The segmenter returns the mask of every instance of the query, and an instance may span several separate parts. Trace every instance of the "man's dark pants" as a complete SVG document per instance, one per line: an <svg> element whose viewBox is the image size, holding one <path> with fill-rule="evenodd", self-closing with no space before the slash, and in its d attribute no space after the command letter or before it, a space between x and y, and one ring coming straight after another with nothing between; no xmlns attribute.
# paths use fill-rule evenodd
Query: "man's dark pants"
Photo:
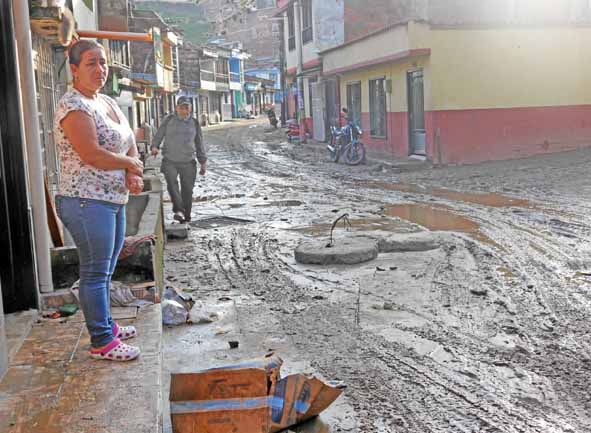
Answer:
<svg viewBox="0 0 591 433"><path fill-rule="evenodd" d="M164 175L167 183L167 188L172 201L174 213L179 212L184 214L186 220L190 220L193 200L193 189L195 184L197 173L197 164L195 160L187 162L175 162L165 159L162 160L161 171ZM178 180L180 177L180 190Z"/></svg>

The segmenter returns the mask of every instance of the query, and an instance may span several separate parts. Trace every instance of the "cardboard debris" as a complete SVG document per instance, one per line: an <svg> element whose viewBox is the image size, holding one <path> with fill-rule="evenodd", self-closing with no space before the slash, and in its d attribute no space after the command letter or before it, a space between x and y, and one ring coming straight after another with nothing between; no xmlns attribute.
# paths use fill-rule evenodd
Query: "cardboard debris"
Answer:
<svg viewBox="0 0 591 433"><path fill-rule="evenodd" d="M171 419L174 433L275 433L301 423L318 415L337 399L343 391L338 388L324 383L316 378L302 374L291 375L284 378L280 378L281 359L273 354L265 358L224 367L193 373L180 373L171 375L170 402Z"/></svg>

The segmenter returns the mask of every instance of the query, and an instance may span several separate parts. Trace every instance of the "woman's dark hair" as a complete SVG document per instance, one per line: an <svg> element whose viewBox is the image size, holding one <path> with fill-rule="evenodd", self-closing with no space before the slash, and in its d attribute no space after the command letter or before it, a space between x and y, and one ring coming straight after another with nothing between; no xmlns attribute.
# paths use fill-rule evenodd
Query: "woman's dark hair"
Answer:
<svg viewBox="0 0 591 433"><path fill-rule="evenodd" d="M104 50L104 47L100 44L93 40L86 40L80 40L75 43L70 47L69 52L69 63L73 65L79 66L83 53L87 51L96 49L100 49Z"/></svg>

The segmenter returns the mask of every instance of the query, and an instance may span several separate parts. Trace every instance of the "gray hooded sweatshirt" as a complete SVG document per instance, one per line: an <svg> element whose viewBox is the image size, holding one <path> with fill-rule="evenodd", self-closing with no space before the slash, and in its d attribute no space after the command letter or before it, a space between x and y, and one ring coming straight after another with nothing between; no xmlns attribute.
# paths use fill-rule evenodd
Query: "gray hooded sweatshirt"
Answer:
<svg viewBox="0 0 591 433"><path fill-rule="evenodd" d="M206 153L204 148L201 128L197 120L191 117L185 120L181 119L177 114L171 114L164 119L153 140L152 148L159 149L164 139L164 145L162 151L163 158L173 162L188 162L193 161L196 157L199 162L203 163L207 161Z"/></svg>

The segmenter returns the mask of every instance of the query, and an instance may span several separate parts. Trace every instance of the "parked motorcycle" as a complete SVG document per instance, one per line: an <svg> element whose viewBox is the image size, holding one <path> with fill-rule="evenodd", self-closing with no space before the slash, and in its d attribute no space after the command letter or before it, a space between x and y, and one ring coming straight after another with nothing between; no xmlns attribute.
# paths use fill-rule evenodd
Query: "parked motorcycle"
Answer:
<svg viewBox="0 0 591 433"><path fill-rule="evenodd" d="M343 148L342 143L343 142L341 129L331 124L330 129L331 136L329 143L327 146L329 152L329 156L332 162L338 163L342 153Z"/></svg>
<svg viewBox="0 0 591 433"><path fill-rule="evenodd" d="M359 126L352 121L348 121L347 125L342 128L331 126L331 138L327 147L331 160L337 164L343 154L347 165L358 165L365 161L366 153L365 145L360 140L363 132Z"/></svg>

